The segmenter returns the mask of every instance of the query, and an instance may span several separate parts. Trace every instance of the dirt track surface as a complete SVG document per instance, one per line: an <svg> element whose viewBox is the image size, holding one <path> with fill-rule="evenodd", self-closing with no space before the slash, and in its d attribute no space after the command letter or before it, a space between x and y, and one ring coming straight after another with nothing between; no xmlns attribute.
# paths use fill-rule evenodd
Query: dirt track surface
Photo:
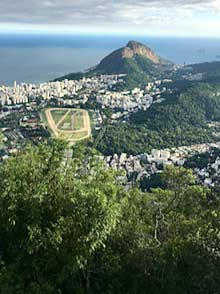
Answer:
<svg viewBox="0 0 220 294"><path fill-rule="evenodd" d="M45 110L45 114L49 125L53 133L56 138L59 138L60 134L65 134L69 135L77 133L86 132L87 132L87 135L81 138L73 139L68 139L69 142L74 142L89 138L91 135L91 128L89 115L87 111L85 110L78 109L62 108L49 108ZM75 111L73 110L84 113L83 114L84 127L78 130L73 131L69 130L60 130L59 127L66 117L70 111ZM57 110L61 110L60 109L64 110L68 110L57 124L55 124L51 111Z"/></svg>

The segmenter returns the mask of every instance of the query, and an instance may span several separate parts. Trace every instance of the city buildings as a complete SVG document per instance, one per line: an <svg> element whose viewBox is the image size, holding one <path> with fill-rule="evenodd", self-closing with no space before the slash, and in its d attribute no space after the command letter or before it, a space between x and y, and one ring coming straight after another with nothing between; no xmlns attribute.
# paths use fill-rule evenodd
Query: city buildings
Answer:
<svg viewBox="0 0 220 294"><path fill-rule="evenodd" d="M35 101L43 101L47 102L54 99L61 105L71 105L75 106L80 104L84 104L91 98L96 100L103 108L120 109L130 112L141 110L145 110L151 106L155 102L159 103L163 101L161 95L167 91L166 87L161 87L162 81L156 81L147 83L145 89L135 88L129 91L121 91L119 92L114 90L114 86L120 83L123 84L123 75L102 75L98 76L90 77L77 80L65 80L53 82L49 82L40 84L28 84L24 83L17 85L16 81L12 87L0 86L0 105L5 106L24 104Z"/></svg>

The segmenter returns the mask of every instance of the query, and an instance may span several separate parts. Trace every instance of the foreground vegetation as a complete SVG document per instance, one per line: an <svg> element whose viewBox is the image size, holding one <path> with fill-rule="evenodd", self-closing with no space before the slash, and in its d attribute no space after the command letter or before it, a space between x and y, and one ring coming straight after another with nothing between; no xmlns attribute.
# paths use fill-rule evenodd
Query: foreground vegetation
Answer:
<svg viewBox="0 0 220 294"><path fill-rule="evenodd" d="M212 193L209 189L196 185L194 176L190 170L169 167L162 176L164 189L155 189L148 193L143 193L137 189L126 192L118 182L118 176L111 170L106 170L93 154L93 150L75 148L73 161L66 163L63 153L66 146L61 142L52 142L34 148L29 148L22 154L10 159L0 168L0 293L8 294L73 293L170 293L186 294L213 293L220 291L220 249L219 242L220 228L219 224L220 212L219 195Z"/></svg>

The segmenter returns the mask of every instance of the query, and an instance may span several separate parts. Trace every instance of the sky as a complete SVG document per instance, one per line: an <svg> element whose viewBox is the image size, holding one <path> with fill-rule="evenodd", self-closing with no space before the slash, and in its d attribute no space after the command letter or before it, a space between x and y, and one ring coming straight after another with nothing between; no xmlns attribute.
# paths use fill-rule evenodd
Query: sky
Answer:
<svg viewBox="0 0 220 294"><path fill-rule="evenodd" d="M39 33L57 33L98 34L118 34L129 35L134 34L141 35L164 36L178 36L182 37L186 36L201 37L220 37L220 0L120 0L20 0L0 0L0 32L17 32L24 33L28 32Z"/></svg>

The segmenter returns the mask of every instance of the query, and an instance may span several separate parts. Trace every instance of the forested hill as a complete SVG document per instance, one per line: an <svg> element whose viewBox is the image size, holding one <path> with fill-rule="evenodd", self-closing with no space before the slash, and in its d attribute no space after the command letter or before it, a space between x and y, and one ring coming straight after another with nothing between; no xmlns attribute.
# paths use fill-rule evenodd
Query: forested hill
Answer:
<svg viewBox="0 0 220 294"><path fill-rule="evenodd" d="M186 89L183 93L167 95L167 99L158 105L155 104L145 112L139 112L131 115L131 122L138 124L144 124L148 125L152 129L157 130L161 130L173 127L174 128L179 126L183 124L191 124L195 126L200 126L208 120L220 120L220 84L213 85L205 83L201 83L190 87Z"/></svg>
<svg viewBox="0 0 220 294"><path fill-rule="evenodd" d="M103 59L93 70L98 73L111 74L115 74L119 73L123 74L131 74L135 66L137 71L144 73L149 74L153 68L157 69L162 66L171 63L161 58L148 47L138 42L134 41L129 41L126 46L115 51L110 54Z"/></svg>
<svg viewBox="0 0 220 294"><path fill-rule="evenodd" d="M194 64L188 65L182 68L178 71L177 72L177 77L179 73L187 73L198 74L202 74L203 76L203 81L210 82L220 82L220 62L218 61L215 61L211 62L207 62Z"/></svg>
<svg viewBox="0 0 220 294"><path fill-rule="evenodd" d="M157 55L149 48L143 44L139 43L135 41L129 41L127 45L124 47L114 51L107 56L96 66L90 70L85 73L73 73L57 79L55 80L70 79L77 79L84 76L87 76L103 74L126 74L125 80L125 84L127 88L131 88L142 85L154 77L158 78L166 67L172 65L172 63L162 58Z"/></svg>
<svg viewBox="0 0 220 294"><path fill-rule="evenodd" d="M154 104L146 111L140 111L130 116L130 121L125 124L119 124L116 131L114 126L108 125L100 143L97 148L105 154L110 154L114 153L127 152L133 154L145 152L155 148L162 148L189 145L196 143L210 142L217 139L213 135L213 130L209 128L207 122L212 120L216 121L220 120L220 84L210 84L202 83L192 86L181 93L177 93L166 96L166 100L159 104Z"/></svg>
<svg viewBox="0 0 220 294"><path fill-rule="evenodd" d="M214 75L212 76L220 75L220 61L216 61L214 62L207 62L195 64L190 65L188 66L192 68L193 73L204 73L208 75Z"/></svg>

